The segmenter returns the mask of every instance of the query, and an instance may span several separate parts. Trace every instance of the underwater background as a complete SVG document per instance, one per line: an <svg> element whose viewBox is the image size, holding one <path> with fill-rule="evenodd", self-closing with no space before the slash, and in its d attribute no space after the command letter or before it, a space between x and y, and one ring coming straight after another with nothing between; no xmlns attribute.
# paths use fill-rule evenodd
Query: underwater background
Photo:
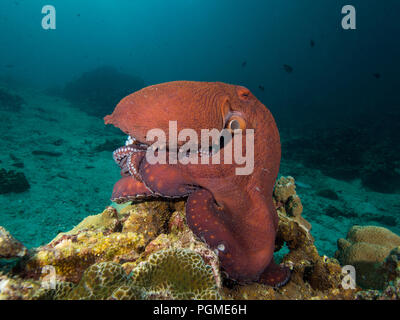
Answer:
<svg viewBox="0 0 400 320"><path fill-rule="evenodd" d="M71 229L89 214L99 213L108 205L113 185L119 176L119 170L112 158L112 151L124 143L126 137L117 129L104 125L102 118L111 112L121 98L145 86L175 80L219 81L246 86L274 115L281 135L282 153L280 175L294 176L304 209L303 215L310 223L319 253L332 256L337 248L336 240L344 237L352 225L372 225L381 226L399 234L400 192L400 80L400 25L398 21L400 2L395 0L331 1L292 0L234 1L165 0L127 1L1 0L0 9L0 224L29 248L47 243L59 233ZM342 6L352 4L357 10L357 30L344 30L341 25ZM56 30L44 30L41 25L43 6L50 4L57 8Z"/></svg>

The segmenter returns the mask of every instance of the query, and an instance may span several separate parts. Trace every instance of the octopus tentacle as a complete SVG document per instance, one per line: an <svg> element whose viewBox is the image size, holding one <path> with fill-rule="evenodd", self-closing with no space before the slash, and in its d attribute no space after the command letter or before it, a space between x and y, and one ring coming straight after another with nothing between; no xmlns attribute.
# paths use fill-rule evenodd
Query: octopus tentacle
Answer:
<svg viewBox="0 0 400 320"><path fill-rule="evenodd" d="M128 155L127 161L126 165L131 176L134 176L138 181L142 181L141 177L138 172L138 169L141 162L144 157L145 153L144 151L138 151Z"/></svg>
<svg viewBox="0 0 400 320"><path fill-rule="evenodd" d="M186 218L188 225L195 234L206 242L218 255L225 270L230 276L237 277L238 270L235 270L235 260L246 258L246 253L242 250L237 238L235 238L233 231L223 209L217 206L211 193L205 189L200 189L189 195L186 206Z"/></svg>
<svg viewBox="0 0 400 320"><path fill-rule="evenodd" d="M259 279L259 282L265 284L276 287L280 287L285 285L290 279L291 275L291 272L289 268L285 266L276 264L273 258L272 260L266 269L264 270Z"/></svg>
<svg viewBox="0 0 400 320"><path fill-rule="evenodd" d="M138 168L146 152L146 151L133 145L129 145L127 146L119 148L113 152L113 159L118 165L121 169L121 176L134 176L137 180L141 181L141 178L137 171L137 167Z"/></svg>
<svg viewBox="0 0 400 320"><path fill-rule="evenodd" d="M154 199L158 197L141 182L137 180L132 176L128 176L122 178L115 184L112 195L111 200L118 203L121 203L129 201L148 199Z"/></svg>
<svg viewBox="0 0 400 320"><path fill-rule="evenodd" d="M165 164L150 164L144 159L141 164L139 169L139 173L144 183L153 193L166 198L181 198L187 196L198 188L196 185L192 184L190 180L182 176L182 172L178 167Z"/></svg>
<svg viewBox="0 0 400 320"><path fill-rule="evenodd" d="M132 153L133 153L139 150L131 146L125 146L117 149L113 152L113 158L117 165L120 165L121 161L122 161Z"/></svg>

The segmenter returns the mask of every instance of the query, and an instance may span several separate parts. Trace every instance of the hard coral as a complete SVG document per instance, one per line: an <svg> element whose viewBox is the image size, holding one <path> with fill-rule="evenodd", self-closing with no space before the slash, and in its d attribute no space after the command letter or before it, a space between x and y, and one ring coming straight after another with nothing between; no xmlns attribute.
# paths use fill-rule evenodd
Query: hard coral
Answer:
<svg viewBox="0 0 400 320"><path fill-rule="evenodd" d="M207 265L211 266L216 283L219 289L222 284L222 279L220 269L220 265L218 257L218 253L210 249L206 243L197 238L190 228L187 226L185 212L184 203L180 202L175 204L176 211L172 214L168 224L168 228L167 233L162 233L155 239L148 244L143 252L142 259L147 259L151 254L161 250L172 249L189 249L199 254Z"/></svg>
<svg viewBox="0 0 400 320"><path fill-rule="evenodd" d="M116 209L109 207L105 209L103 213L85 218L82 222L70 231L59 235L52 241L48 245L38 248L25 265L25 273L36 278L40 278L43 266L50 265L55 267L58 280L76 282L80 279L84 271L92 264L105 261L124 262L132 262L136 260L144 249L147 243L156 237L165 223L170 211L168 203L154 202L127 206L118 213Z"/></svg>
<svg viewBox="0 0 400 320"><path fill-rule="evenodd" d="M220 297L210 266L205 264L200 255L193 251L186 249L173 249L169 250L162 250L151 255L146 261L141 263L128 275L120 264L108 261L94 264L87 268L77 285L67 282L58 282L55 288L37 289L31 298L36 299L75 300L126 300L149 299L216 299Z"/></svg>
<svg viewBox="0 0 400 320"><path fill-rule="evenodd" d="M295 188L296 190L295 182L294 178L290 176L286 177L282 177L276 182L274 192L274 199L279 203L286 203L289 198L290 197L296 193Z"/></svg>
<svg viewBox="0 0 400 320"><path fill-rule="evenodd" d="M384 271L383 264L386 258L389 254L391 250L400 245L400 237L383 227L371 226L354 226L349 231L346 239L338 239L338 249L335 254L336 258L344 265L353 265L357 272L357 284L364 288L371 289L382 289L387 280L388 274Z"/></svg>
<svg viewBox="0 0 400 320"><path fill-rule="evenodd" d="M128 206L121 210L121 214L127 216L123 223L123 227L122 232L134 232L142 235L146 243L154 239L159 233L165 229L164 227L170 216L170 205L166 202L160 202L155 201L151 202L147 202Z"/></svg>
<svg viewBox="0 0 400 320"><path fill-rule="evenodd" d="M13 258L18 257L22 257L26 255L27 254L27 250L24 245L11 236L11 235L7 230L0 226L0 259L4 258L5 259Z"/></svg>
<svg viewBox="0 0 400 320"><path fill-rule="evenodd" d="M156 252L150 255L146 261L139 264L132 272L133 283L146 291L147 298L164 299L219 299L220 295L213 274L211 266L205 264L201 256L197 253L188 249L168 249Z"/></svg>
<svg viewBox="0 0 400 320"><path fill-rule="evenodd" d="M135 287L130 279L129 279L121 265L110 262L103 262L92 265L88 268L83 275L78 285L70 291L65 298L75 300L103 300L107 299L118 300L127 300L140 299L142 295L141 290Z"/></svg>
<svg viewBox="0 0 400 320"><path fill-rule="evenodd" d="M24 279L20 277L0 273L0 300L22 300L31 299L35 292L39 290L41 286L40 283L31 279Z"/></svg>
<svg viewBox="0 0 400 320"><path fill-rule="evenodd" d="M87 217L71 230L65 233L61 233L51 242L55 242L63 237L68 236L76 235L83 231L99 231L105 233L111 233L117 231L121 228L121 222L119 221L118 214L117 210L110 206L105 209L102 213L96 215L92 215Z"/></svg>

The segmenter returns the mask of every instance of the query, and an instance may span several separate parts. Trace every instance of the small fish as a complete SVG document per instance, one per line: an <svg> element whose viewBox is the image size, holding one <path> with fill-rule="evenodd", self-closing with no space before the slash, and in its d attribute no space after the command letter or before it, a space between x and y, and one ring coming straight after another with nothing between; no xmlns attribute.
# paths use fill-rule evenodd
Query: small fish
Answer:
<svg viewBox="0 0 400 320"><path fill-rule="evenodd" d="M315 42L312 40L310 40L310 46L313 47L315 46Z"/></svg>
<svg viewBox="0 0 400 320"><path fill-rule="evenodd" d="M7 68L14 68L14 65L12 64L8 64L4 66Z"/></svg>
<svg viewBox="0 0 400 320"><path fill-rule="evenodd" d="M264 86L260 85L257 87L262 91L264 91Z"/></svg>
<svg viewBox="0 0 400 320"><path fill-rule="evenodd" d="M291 65L284 64L283 66L285 71L288 73L292 73L293 71L293 67L289 66Z"/></svg>
<svg viewBox="0 0 400 320"><path fill-rule="evenodd" d="M246 67L247 63L248 62L244 61L242 63L242 67Z"/></svg>
<svg viewBox="0 0 400 320"><path fill-rule="evenodd" d="M79 17L81 16L79 12L76 16Z"/></svg>
<svg viewBox="0 0 400 320"><path fill-rule="evenodd" d="M381 75L380 73L374 73L373 75L376 79L380 79Z"/></svg>

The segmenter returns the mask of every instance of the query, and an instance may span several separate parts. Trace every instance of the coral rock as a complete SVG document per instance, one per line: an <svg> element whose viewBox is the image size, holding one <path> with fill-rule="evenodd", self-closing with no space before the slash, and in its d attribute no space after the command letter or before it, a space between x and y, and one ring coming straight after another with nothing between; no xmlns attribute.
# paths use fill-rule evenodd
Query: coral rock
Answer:
<svg viewBox="0 0 400 320"><path fill-rule="evenodd" d="M16 276L12 277L8 275L2 274L0 272L0 300L25 300L30 299L37 290L39 290L41 286L40 283L31 279L23 279Z"/></svg>
<svg viewBox="0 0 400 320"><path fill-rule="evenodd" d="M141 298L141 291L133 286L131 281L120 264L109 262L103 262L92 265L88 268L83 275L78 285L74 288L71 291L66 297L66 299L79 300L103 300L107 299L118 300L132 300Z"/></svg>
<svg viewBox="0 0 400 320"><path fill-rule="evenodd" d="M349 231L346 239L338 239L338 249L334 256L344 265L351 265L355 267L357 274L357 284L364 288L375 289L382 289L387 279L388 275L384 270L383 263L391 250L400 245L400 237L383 227L371 226L354 226Z"/></svg>
<svg viewBox="0 0 400 320"><path fill-rule="evenodd" d="M106 235L101 232L91 231L83 231L76 235L63 237L58 240L38 249L36 253L30 258L25 267L26 274L36 278L40 278L44 267L48 265L53 266L56 271L57 280L76 282L80 279L85 269L96 262L109 261L113 261L117 262L124 261L133 261L138 257L140 249L144 247L145 243L143 237L132 232L122 233L117 232Z"/></svg>
<svg viewBox="0 0 400 320"><path fill-rule="evenodd" d="M122 232L134 232L142 235L146 243L154 239L163 229L170 215L170 205L166 202L157 202L147 202L128 206L121 210L121 214L127 214L129 215L123 224Z"/></svg>
<svg viewBox="0 0 400 320"><path fill-rule="evenodd" d="M148 298L163 299L219 299L220 297L211 266L205 264L200 254L188 249L170 249L159 251L150 255L147 261L140 263L132 272L133 283L138 286L144 289Z"/></svg>
<svg viewBox="0 0 400 320"><path fill-rule="evenodd" d="M56 241L61 238L67 235L74 235L78 234L82 231L96 231L100 232L109 233L116 231L120 226L120 222L118 218L118 214L117 210L112 207L108 207L101 213L96 215L92 215L87 217L71 230L65 233L60 233L52 242Z"/></svg>
<svg viewBox="0 0 400 320"><path fill-rule="evenodd" d="M274 197L277 202L286 203L290 196L294 195L296 193L295 188L296 190L295 182L294 178L290 176L286 177L282 177L276 182L274 192Z"/></svg>
<svg viewBox="0 0 400 320"><path fill-rule="evenodd" d="M22 257L26 255L27 254L27 250L24 245L23 245L18 241L14 238L11 235L7 230L0 226L0 258L9 259L9 258Z"/></svg>

